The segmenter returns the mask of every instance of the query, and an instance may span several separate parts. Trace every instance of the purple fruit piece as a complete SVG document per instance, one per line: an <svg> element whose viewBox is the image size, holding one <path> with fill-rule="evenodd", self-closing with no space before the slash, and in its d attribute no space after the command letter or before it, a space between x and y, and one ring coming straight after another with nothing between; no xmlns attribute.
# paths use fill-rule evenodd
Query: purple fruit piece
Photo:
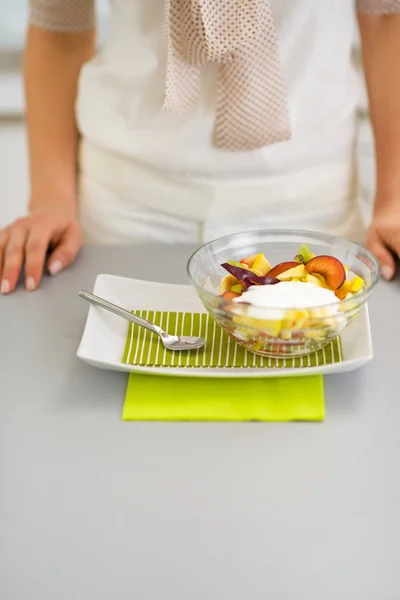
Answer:
<svg viewBox="0 0 400 600"><path fill-rule="evenodd" d="M231 265L227 263L220 265L229 273L244 284L247 288L253 285L273 285L281 282L279 280L273 277L263 276L259 276L246 269Z"/></svg>
<svg viewBox="0 0 400 600"><path fill-rule="evenodd" d="M265 276L257 276L257 285L274 285L281 282L280 281L280 280L274 277L270 277L267 275Z"/></svg>

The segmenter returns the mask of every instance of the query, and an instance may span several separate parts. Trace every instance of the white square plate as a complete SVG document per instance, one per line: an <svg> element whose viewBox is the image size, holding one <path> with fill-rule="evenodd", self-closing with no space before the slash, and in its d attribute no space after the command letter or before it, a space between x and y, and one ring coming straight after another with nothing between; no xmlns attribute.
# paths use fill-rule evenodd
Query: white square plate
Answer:
<svg viewBox="0 0 400 600"><path fill-rule="evenodd" d="M295 376L317 374L329 374L348 371L358 368L373 358L372 341L367 307L348 327L342 335L343 361L334 364L300 368L190 368L168 367L143 367L124 364L122 360L128 329L127 321L103 309L91 305L83 335L77 353L78 357L91 365L104 369L178 376L213 377L258 377ZM137 280L108 275L99 275L96 280L94 294L130 310L142 309L160 311L206 312L194 290L189 286L158 283Z"/></svg>

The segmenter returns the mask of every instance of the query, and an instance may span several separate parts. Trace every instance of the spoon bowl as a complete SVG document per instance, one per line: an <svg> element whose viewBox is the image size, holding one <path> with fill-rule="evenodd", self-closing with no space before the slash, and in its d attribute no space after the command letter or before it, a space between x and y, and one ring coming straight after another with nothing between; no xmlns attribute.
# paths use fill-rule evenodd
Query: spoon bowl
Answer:
<svg viewBox="0 0 400 600"><path fill-rule="evenodd" d="M84 290L80 290L79 296L92 304L109 311L139 326L144 328L160 337L165 348L172 351L187 351L199 349L205 345L205 341L202 337L186 336L173 336L163 330L163 329L147 320L133 314L127 310L108 301L92 294Z"/></svg>

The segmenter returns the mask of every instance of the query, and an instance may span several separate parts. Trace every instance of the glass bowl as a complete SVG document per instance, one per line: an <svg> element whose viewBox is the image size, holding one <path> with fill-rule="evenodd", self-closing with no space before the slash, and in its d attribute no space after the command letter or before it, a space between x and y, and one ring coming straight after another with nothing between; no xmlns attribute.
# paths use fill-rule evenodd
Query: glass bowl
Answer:
<svg viewBox="0 0 400 600"><path fill-rule="evenodd" d="M187 269L190 281L196 290L204 306L226 333L247 350L260 355L277 358L302 356L319 350L336 338L361 311L380 277L380 267L376 258L364 248L345 239L324 234L298 230L257 230L227 236L207 243L193 254L188 262ZM350 274L361 276L365 283L364 289L352 297L333 303L306 310L294 306L290 309L285 308L284 319L281 308L268 308L268 319L265 318L265 310L224 299L219 293L219 285L222 277L228 274L220 265L228 261L239 261L243 258L258 253L264 253L272 266L294 258L303 244L307 244L315 255L333 255L349 268Z"/></svg>

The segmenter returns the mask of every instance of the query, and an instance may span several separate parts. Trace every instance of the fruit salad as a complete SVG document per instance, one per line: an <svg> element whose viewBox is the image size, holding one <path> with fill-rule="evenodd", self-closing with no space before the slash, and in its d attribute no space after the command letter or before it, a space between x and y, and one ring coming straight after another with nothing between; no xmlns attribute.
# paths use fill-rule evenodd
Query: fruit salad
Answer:
<svg viewBox="0 0 400 600"><path fill-rule="evenodd" d="M351 274L347 266L333 256L323 255L317 256L304 244L293 259L272 266L262 253L243 258L240 262L229 261L221 266L228 272L220 282L220 294L226 302L224 308L232 314L232 334L237 340L253 342L253 352L261 349L265 341L253 338L255 329L263 332L262 337L271 340L296 340L299 344L303 338L313 339L319 343L325 339L331 339L340 333L346 323L344 312L348 313L352 297L362 291L365 287L364 281L361 277Z"/></svg>

